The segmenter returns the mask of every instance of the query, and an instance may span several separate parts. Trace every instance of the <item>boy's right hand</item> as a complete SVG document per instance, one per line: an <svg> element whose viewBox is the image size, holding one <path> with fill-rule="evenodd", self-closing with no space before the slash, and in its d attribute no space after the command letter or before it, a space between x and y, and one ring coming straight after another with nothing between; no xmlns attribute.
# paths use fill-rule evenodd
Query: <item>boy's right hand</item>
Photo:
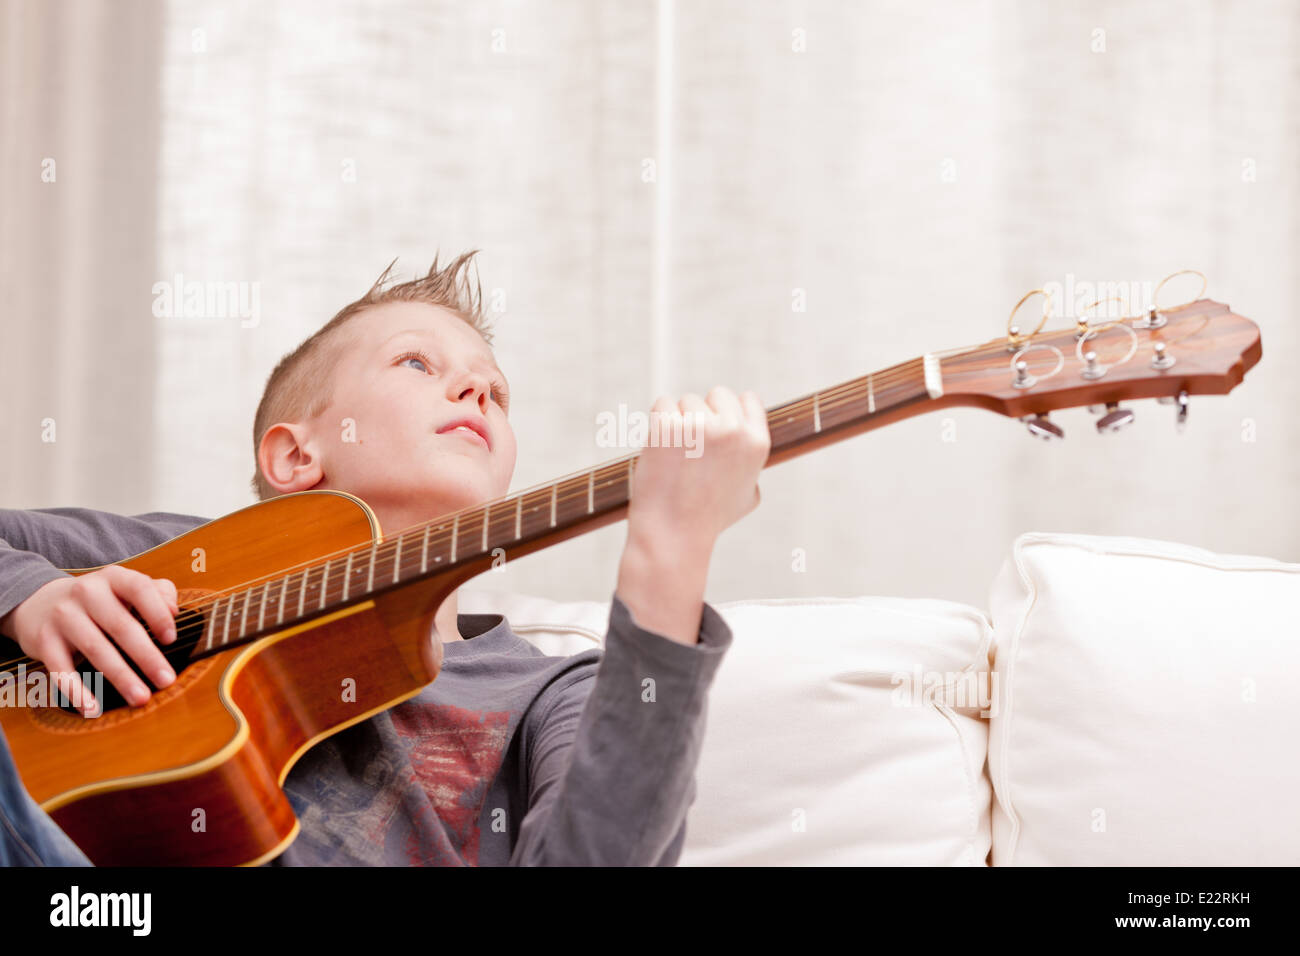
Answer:
<svg viewBox="0 0 1300 956"><path fill-rule="evenodd" d="M82 713L93 714L97 705L74 670L74 654L80 653L134 706L146 704L151 692L125 661L120 651L126 651L144 673L152 675L156 687L163 688L175 680L175 673L154 641L130 612L133 607L163 645L177 641L174 619L179 610L176 586L170 580L152 578L143 573L118 566L109 566L79 576L62 578L46 583L0 620L0 632L15 638L25 654L44 662L65 696L83 702Z"/></svg>

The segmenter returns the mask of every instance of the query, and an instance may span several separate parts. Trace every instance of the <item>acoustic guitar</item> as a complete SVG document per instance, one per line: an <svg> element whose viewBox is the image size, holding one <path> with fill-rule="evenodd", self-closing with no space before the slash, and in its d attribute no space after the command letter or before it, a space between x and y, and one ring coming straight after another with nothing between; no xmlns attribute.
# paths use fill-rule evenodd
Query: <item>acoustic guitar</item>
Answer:
<svg viewBox="0 0 1300 956"><path fill-rule="evenodd" d="M27 790L97 865L224 865L261 863L282 852L297 835L299 824L281 787L295 760L316 742L415 695L438 677L443 651L433 627L433 613L456 588L503 556L517 558L625 517L637 455L633 455L392 534L384 534L364 501L340 492L308 492L273 498L211 522L119 564L150 576L170 578L179 588L178 641L163 649L179 677L140 708L128 707L116 693L106 693L102 715L90 720L61 707L0 707L0 722ZM1062 434L1049 412L1090 405L1103 432L1122 427L1133 418L1121 401L1154 398L1177 405L1178 421L1186 417L1188 395L1229 393L1262 356L1259 328L1220 302L1203 299L1109 324L1022 335L1018 330L980 346L927 354L769 409L770 465L898 420L954 406L976 406L1024 421L1032 434L1049 440ZM13 675L41 668L39 661L4 654L0 671Z"/></svg>

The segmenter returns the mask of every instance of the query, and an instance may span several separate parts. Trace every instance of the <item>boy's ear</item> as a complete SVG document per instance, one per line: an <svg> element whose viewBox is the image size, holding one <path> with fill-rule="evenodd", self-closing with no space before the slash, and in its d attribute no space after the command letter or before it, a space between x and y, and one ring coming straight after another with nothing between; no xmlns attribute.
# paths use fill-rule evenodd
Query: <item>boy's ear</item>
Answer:
<svg viewBox="0 0 1300 956"><path fill-rule="evenodd" d="M279 423L270 427L264 434L258 448L258 465L266 482L280 495L308 490L317 486L324 478L321 458L305 427L295 423Z"/></svg>

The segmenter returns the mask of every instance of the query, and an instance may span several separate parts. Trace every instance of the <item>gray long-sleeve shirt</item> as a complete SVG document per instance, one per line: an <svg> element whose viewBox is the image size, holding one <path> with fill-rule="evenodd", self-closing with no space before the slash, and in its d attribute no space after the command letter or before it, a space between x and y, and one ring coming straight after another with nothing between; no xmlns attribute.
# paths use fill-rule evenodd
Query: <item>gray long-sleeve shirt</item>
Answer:
<svg viewBox="0 0 1300 956"><path fill-rule="evenodd" d="M301 824L300 836L271 865L368 864L415 865L674 865L685 840L687 812L695 797L695 772L705 731L707 693L733 634L715 609L705 603L697 645L683 645L639 626L622 600L613 595L605 646L568 657L549 657L518 636L501 614L459 615L458 627L467 640L445 643L442 673L420 695L321 741L301 757L284 784ZM126 517L80 508L0 511L0 618L65 568L85 568L120 561L204 523L206 518L158 513Z"/></svg>

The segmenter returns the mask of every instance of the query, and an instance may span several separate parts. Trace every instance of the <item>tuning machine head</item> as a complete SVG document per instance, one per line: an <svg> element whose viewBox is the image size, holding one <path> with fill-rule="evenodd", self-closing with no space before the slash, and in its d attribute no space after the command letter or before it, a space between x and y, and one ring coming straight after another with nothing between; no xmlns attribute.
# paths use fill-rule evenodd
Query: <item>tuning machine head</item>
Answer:
<svg viewBox="0 0 1300 956"><path fill-rule="evenodd" d="M1177 396L1160 396L1157 400L1159 404L1178 406L1176 421L1177 429L1180 433L1184 430L1188 416L1189 394L1186 390L1181 390Z"/></svg>
<svg viewBox="0 0 1300 956"><path fill-rule="evenodd" d="M1134 416L1133 411L1126 409L1121 409L1117 403L1106 403L1106 409L1107 413L1097 420L1096 425L1098 432L1102 434L1111 433L1118 431L1132 423Z"/></svg>
<svg viewBox="0 0 1300 956"><path fill-rule="evenodd" d="M1031 435L1046 441L1050 441L1064 438L1063 430L1049 419L1046 414L1022 416L1021 421L1026 424L1028 430Z"/></svg>

